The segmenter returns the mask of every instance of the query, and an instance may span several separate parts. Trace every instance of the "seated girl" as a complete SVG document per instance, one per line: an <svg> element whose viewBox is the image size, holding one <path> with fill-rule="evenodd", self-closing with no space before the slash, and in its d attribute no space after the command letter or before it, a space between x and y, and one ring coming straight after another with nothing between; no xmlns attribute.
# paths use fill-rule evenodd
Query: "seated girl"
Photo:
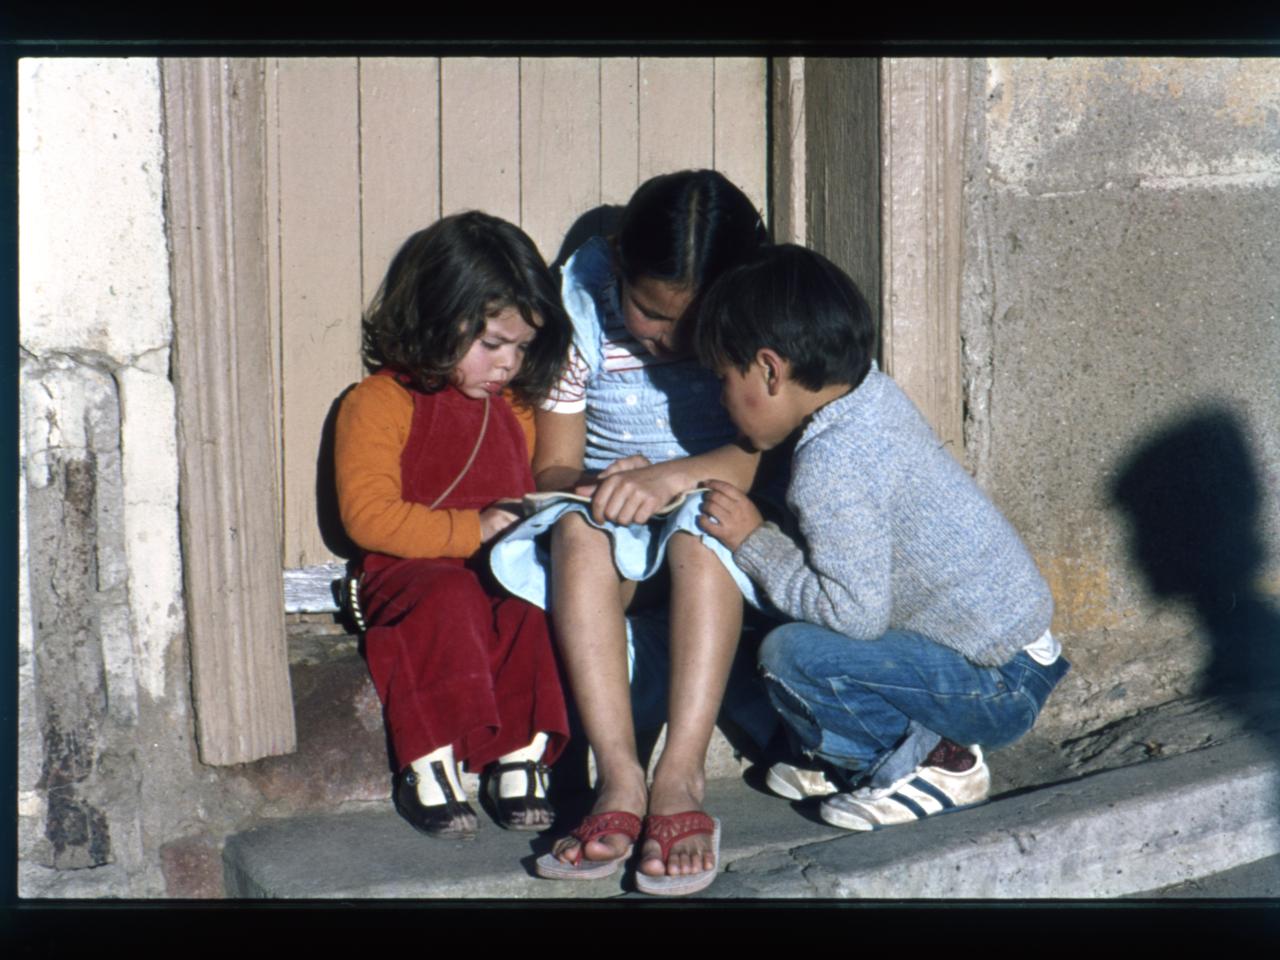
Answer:
<svg viewBox="0 0 1280 960"><path fill-rule="evenodd" d="M534 490L529 455L534 446L532 403L542 400L562 369L571 334L550 273L530 239L515 226L477 211L446 218L409 238L395 257L363 327L365 362L374 372L344 397L335 426L336 479L342 521L361 549L359 602L366 622L365 656L382 703L397 770L394 797L397 810L416 828L432 836L472 836L479 824L458 783L457 761L486 774L501 825L522 830L544 830L552 819L545 792L545 769L567 742L567 715L544 611L502 591L488 575L486 548L516 517L496 503Z"/></svg>
<svg viewBox="0 0 1280 960"><path fill-rule="evenodd" d="M696 529L698 497L659 524L642 526L673 497L713 477L750 487L759 457L735 440L735 430L717 401L717 381L692 358L688 328L702 290L725 269L749 257L767 238L760 216L746 196L718 172L703 170L663 175L644 183L627 204L616 237L590 239L564 266L561 292L575 331L569 369L539 413L534 472L538 488L591 494L590 508L565 509L551 536L549 602L559 649L599 774L593 812L536 865L540 876L583 880L611 874L645 833L636 884L646 893L690 893L711 884L717 867L719 824L702 811L706 754L742 629L743 590L752 588L723 547ZM624 614L636 595L636 580L653 575L665 562L670 575L668 724L665 745L650 786L638 757L628 684L628 640Z"/></svg>

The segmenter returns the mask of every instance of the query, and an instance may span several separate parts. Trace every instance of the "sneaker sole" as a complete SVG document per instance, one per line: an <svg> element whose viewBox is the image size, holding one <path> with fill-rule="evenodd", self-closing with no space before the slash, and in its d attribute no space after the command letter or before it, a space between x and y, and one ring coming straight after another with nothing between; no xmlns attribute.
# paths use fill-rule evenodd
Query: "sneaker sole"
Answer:
<svg viewBox="0 0 1280 960"><path fill-rule="evenodd" d="M807 799L820 798L831 796L839 792L835 786L828 784L828 788L820 792L810 792L791 781L778 773L772 766L767 773L765 780L766 787L779 796L792 801L802 801Z"/></svg>
<svg viewBox="0 0 1280 960"><path fill-rule="evenodd" d="M921 817L915 815L910 819L887 823L873 823L857 815L828 807L825 803L819 807L819 814L823 821L833 826L856 832L869 832L907 824L980 806L989 801L983 800L968 804L947 807Z"/></svg>
<svg viewBox="0 0 1280 960"><path fill-rule="evenodd" d="M777 795L789 800L796 801L804 799L805 795L798 789L779 775L771 768L766 775L765 784L768 789Z"/></svg>

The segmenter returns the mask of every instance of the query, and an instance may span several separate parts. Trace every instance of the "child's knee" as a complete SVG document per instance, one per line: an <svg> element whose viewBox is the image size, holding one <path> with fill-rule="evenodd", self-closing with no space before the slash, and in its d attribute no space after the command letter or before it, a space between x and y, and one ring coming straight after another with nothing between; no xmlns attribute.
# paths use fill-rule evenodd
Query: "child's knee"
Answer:
<svg viewBox="0 0 1280 960"><path fill-rule="evenodd" d="M554 545L577 551L589 550L600 551L609 549L609 540L606 532L591 525L581 513L574 511L565 514L556 521L552 529L552 537Z"/></svg>
<svg viewBox="0 0 1280 960"><path fill-rule="evenodd" d="M667 548L668 553L675 559L689 558L696 561L713 560L719 565L719 560L711 550L702 540L700 536L688 531L680 530L673 534L668 541Z"/></svg>
<svg viewBox="0 0 1280 960"><path fill-rule="evenodd" d="M667 543L668 564L671 571L685 583L696 582L698 591L702 594L716 591L741 603L741 593L724 563L697 535L683 531L674 534Z"/></svg>

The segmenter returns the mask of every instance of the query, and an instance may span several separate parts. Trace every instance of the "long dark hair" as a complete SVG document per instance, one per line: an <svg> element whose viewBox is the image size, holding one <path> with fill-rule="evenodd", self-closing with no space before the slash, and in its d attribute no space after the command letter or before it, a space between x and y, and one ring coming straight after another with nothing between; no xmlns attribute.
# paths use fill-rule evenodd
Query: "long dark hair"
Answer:
<svg viewBox="0 0 1280 960"><path fill-rule="evenodd" d="M530 238L515 225L477 210L448 216L409 237L394 256L384 280L362 321L362 355L369 369L389 368L407 377L417 389L431 394L446 386L456 365L484 329L486 317L513 306L537 332L510 387L520 400L531 405L544 398L561 373L571 337L571 327L550 272Z"/></svg>
<svg viewBox="0 0 1280 960"><path fill-rule="evenodd" d="M619 274L629 283L645 276L693 292L694 298L685 316L695 316L699 295L726 269L750 257L759 247L770 241L759 212L741 190L717 171L705 169L669 173L649 179L636 190L623 212L613 247Z"/></svg>

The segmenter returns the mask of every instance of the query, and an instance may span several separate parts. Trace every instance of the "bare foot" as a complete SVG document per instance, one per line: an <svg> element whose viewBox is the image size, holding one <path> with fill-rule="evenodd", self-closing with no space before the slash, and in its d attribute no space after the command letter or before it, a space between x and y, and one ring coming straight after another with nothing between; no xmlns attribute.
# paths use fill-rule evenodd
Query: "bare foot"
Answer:
<svg viewBox="0 0 1280 960"><path fill-rule="evenodd" d="M633 775L620 778L616 787L601 780L597 789L597 798L591 809L592 815L610 812L627 812L642 818L646 808L647 794L645 788L643 771L638 766ZM554 857L565 863L577 865L583 858L587 861L604 861L616 859L625 855L632 842L625 833L609 833L583 844L572 835L560 839L553 848Z"/></svg>
<svg viewBox="0 0 1280 960"><path fill-rule="evenodd" d="M647 839L643 847L639 870L650 876L677 876L698 873L717 868L709 834L699 834L684 839L672 845L667 861L663 862L660 844L654 839ZM694 780L667 778L657 773L650 792L648 813L667 815L702 809L706 778L700 775Z"/></svg>

